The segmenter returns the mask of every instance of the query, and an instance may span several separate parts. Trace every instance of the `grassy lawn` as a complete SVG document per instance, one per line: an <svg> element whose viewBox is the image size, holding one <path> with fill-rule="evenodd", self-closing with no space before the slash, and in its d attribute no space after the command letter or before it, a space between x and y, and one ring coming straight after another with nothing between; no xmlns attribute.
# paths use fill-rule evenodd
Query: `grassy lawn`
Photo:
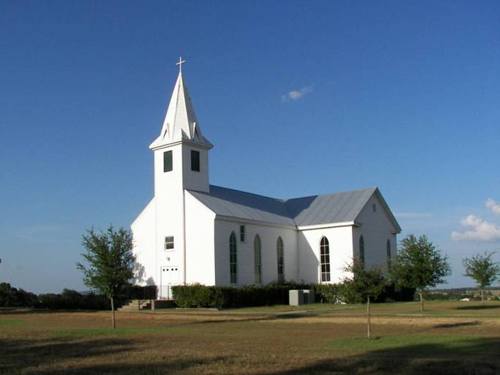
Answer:
<svg viewBox="0 0 500 375"><path fill-rule="evenodd" d="M401 303L373 305L373 340L365 340L364 307L355 305L313 305L297 307L279 306L218 311L198 310L162 310L155 312L117 313L118 327L115 331L109 328L109 312L60 312L0 313L0 374L104 374L108 373L141 374L334 374L342 373L386 374L500 374L500 303L488 303L485 307L474 303L428 302L426 313L420 314L417 303Z"/></svg>

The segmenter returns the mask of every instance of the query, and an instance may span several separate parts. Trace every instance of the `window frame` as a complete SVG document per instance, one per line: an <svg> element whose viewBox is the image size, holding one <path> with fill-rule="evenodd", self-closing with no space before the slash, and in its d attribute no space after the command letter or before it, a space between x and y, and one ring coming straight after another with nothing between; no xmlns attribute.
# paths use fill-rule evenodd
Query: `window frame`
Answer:
<svg viewBox="0 0 500 375"><path fill-rule="evenodd" d="M174 236L165 236L164 241L164 248L166 251L170 251L175 249L175 241Z"/></svg>
<svg viewBox="0 0 500 375"><path fill-rule="evenodd" d="M320 282L331 282L331 273L330 254L329 239L325 236L323 236L320 241Z"/></svg>
<svg viewBox="0 0 500 375"><path fill-rule="evenodd" d="M285 269L284 248L284 244L283 240L281 236L279 236L277 240L276 246L277 256L277 268L278 282L282 284L285 280Z"/></svg>
<svg viewBox="0 0 500 375"><path fill-rule="evenodd" d="M362 266L364 267L365 263L365 243L363 235L360 235L359 240L359 260Z"/></svg>
<svg viewBox="0 0 500 375"><path fill-rule="evenodd" d="M386 244L387 265L388 270L389 269L391 268L392 254L392 248L390 239L387 239Z"/></svg>
<svg viewBox="0 0 500 375"><path fill-rule="evenodd" d="M200 151L192 149L190 154L191 158L191 171L195 172L199 172L201 171L201 167L200 163L201 159Z"/></svg>
<svg viewBox="0 0 500 375"><path fill-rule="evenodd" d="M262 284L262 245L261 240L259 235L257 234L254 238L254 271L255 283L258 285Z"/></svg>
<svg viewBox="0 0 500 375"><path fill-rule="evenodd" d="M168 150L163 152L163 172L165 173L173 171L173 152L172 150Z"/></svg>
<svg viewBox="0 0 500 375"><path fill-rule="evenodd" d="M229 242L229 261L230 283L233 284L237 284L238 278L237 254L237 245L236 236L234 232L234 231L230 233Z"/></svg>
<svg viewBox="0 0 500 375"><path fill-rule="evenodd" d="M239 229L239 236L240 242L246 242L246 226L242 224L240 224Z"/></svg>

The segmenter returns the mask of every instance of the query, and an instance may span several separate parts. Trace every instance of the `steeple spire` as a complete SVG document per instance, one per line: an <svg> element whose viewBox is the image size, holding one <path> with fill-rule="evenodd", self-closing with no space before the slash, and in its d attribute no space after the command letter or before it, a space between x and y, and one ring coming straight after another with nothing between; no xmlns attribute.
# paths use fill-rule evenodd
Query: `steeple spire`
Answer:
<svg viewBox="0 0 500 375"><path fill-rule="evenodd" d="M169 144L181 141L189 141L208 148L212 148L214 146L203 136L196 117L187 88L184 83L182 72L182 65L186 62L180 57L178 62L175 64L179 66L179 72L169 104L167 111L159 137L150 145L151 149L157 148Z"/></svg>

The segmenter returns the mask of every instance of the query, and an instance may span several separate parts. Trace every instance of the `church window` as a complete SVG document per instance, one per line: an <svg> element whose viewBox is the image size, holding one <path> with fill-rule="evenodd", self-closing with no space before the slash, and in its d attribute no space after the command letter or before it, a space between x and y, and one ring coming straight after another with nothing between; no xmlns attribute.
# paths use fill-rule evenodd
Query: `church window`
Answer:
<svg viewBox="0 0 500 375"><path fill-rule="evenodd" d="M277 242L277 262L278 282L281 282L280 283L284 282L284 246L283 241L281 237L278 237Z"/></svg>
<svg viewBox="0 0 500 375"><path fill-rule="evenodd" d="M391 244L389 238L386 243L387 259L387 266L389 270L391 266L391 255L392 257L391 250Z"/></svg>
<svg viewBox="0 0 500 375"><path fill-rule="evenodd" d="M255 282L257 284L261 284L262 282L262 263L261 244L261 240L259 235L256 235L254 241L254 258L255 266L254 264Z"/></svg>
<svg viewBox="0 0 500 375"><path fill-rule="evenodd" d="M359 260L364 267L365 261L365 244L363 236L360 236L359 243Z"/></svg>
<svg viewBox="0 0 500 375"><path fill-rule="evenodd" d="M164 173L165 172L173 171L172 170L173 168L172 151L165 151L163 154Z"/></svg>
<svg viewBox="0 0 500 375"><path fill-rule="evenodd" d="M174 237L172 236L167 236L166 238L165 236L165 241L164 246L165 250L175 249L174 248Z"/></svg>
<svg viewBox="0 0 500 375"><path fill-rule="evenodd" d="M326 282L330 281L330 261L329 242L327 238L323 237L320 242L320 251L321 273L321 280L322 282Z"/></svg>
<svg viewBox="0 0 500 375"><path fill-rule="evenodd" d="M236 284L237 282L237 247L236 236L234 232L232 232L230 236L229 243L229 247L230 257L229 261L230 265L230 283L232 284Z"/></svg>
<svg viewBox="0 0 500 375"><path fill-rule="evenodd" d="M373 204L372 205L372 211L375 212L376 212L377 207L375 203Z"/></svg>
<svg viewBox="0 0 500 375"><path fill-rule="evenodd" d="M246 238L246 236L245 225L240 225L240 240L241 242L245 242Z"/></svg>
<svg viewBox="0 0 500 375"><path fill-rule="evenodd" d="M195 150L191 150L191 170L199 172L200 170L200 152Z"/></svg>

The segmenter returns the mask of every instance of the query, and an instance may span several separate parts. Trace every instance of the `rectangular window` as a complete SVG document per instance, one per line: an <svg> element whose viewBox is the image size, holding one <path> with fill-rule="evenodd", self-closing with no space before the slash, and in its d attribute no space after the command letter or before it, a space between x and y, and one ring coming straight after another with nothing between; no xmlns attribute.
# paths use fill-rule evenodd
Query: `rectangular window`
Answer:
<svg viewBox="0 0 500 375"><path fill-rule="evenodd" d="M245 227L244 225L240 225L240 240L241 242L245 242Z"/></svg>
<svg viewBox="0 0 500 375"><path fill-rule="evenodd" d="M175 249L174 248L174 237L172 236L168 236L166 237L165 238L165 242L164 246L165 250Z"/></svg>
<svg viewBox="0 0 500 375"><path fill-rule="evenodd" d="M167 172L172 171L173 167L172 155L172 151L166 151L163 153L164 171L165 172Z"/></svg>
<svg viewBox="0 0 500 375"><path fill-rule="evenodd" d="M199 172L200 170L200 152L195 150L191 150L191 170Z"/></svg>

